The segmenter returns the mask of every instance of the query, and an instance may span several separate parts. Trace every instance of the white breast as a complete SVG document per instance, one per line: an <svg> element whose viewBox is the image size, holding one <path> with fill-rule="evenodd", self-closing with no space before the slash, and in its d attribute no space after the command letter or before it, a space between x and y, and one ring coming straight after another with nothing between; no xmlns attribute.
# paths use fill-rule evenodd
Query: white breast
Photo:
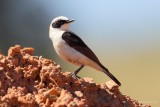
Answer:
<svg viewBox="0 0 160 107"><path fill-rule="evenodd" d="M71 62L76 62L76 66L78 62L78 59L80 55L79 55L80 53L76 51L76 50L72 48L62 39L62 37L63 33L65 32L57 29L55 30L54 31L50 33L50 37L52 40L54 48L57 54L64 60Z"/></svg>
<svg viewBox="0 0 160 107"><path fill-rule="evenodd" d="M60 52L64 46L65 42L62 38L62 36L64 32L64 31L57 29L52 29L52 32L51 30L49 35L53 43L54 48L58 55L60 55Z"/></svg>

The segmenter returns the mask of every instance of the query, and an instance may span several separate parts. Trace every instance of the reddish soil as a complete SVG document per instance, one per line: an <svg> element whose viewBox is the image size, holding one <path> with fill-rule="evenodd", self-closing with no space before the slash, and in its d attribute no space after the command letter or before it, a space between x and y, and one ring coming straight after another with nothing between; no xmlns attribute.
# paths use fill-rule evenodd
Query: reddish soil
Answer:
<svg viewBox="0 0 160 107"><path fill-rule="evenodd" d="M131 98L121 93L118 86L112 81L107 82L103 84L97 84L93 82L91 78L77 79L70 76L71 72L67 72L63 73L61 70L60 65L57 65L54 61L44 58L40 56L33 56L34 50L33 48L24 48L18 45L10 48L8 52L8 56L4 56L1 52L0 55L0 107L57 107L152 107L138 103L138 101Z"/></svg>

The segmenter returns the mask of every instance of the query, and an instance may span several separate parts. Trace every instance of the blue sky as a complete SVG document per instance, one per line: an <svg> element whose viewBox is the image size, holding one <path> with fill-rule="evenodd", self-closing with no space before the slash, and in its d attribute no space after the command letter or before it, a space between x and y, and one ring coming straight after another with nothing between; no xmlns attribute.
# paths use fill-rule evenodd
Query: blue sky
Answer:
<svg viewBox="0 0 160 107"><path fill-rule="evenodd" d="M76 19L76 21L71 27L72 31L73 30L85 38L90 38L95 37L93 38L100 41L99 37L103 37L100 42L104 42L109 39L110 42L115 41L115 45L120 42L122 43L123 41L124 45L126 45L131 42L132 43L136 43L133 45L142 45L146 43L147 45L151 40L155 39L155 41L160 38L159 37L160 31L159 32L160 26L160 5L159 7L160 2L158 1L144 0L138 1L140 0L129 1L125 0L119 1L111 1L103 0L99 2L95 0L89 1L75 1L71 0L73 1L54 1L53 5L52 3L48 4L48 11L51 15L54 8L58 11L54 11L57 16L64 15L70 18L72 18ZM153 35L149 35L153 33L155 34Z"/></svg>

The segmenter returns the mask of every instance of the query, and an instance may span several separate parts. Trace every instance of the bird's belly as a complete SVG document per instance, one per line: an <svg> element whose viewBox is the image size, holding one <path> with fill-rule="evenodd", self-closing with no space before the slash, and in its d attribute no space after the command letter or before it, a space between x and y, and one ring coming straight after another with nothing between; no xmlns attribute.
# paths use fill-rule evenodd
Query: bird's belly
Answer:
<svg viewBox="0 0 160 107"><path fill-rule="evenodd" d="M55 49L57 53L62 59L70 62L71 63L79 66L84 65L89 65L90 61L90 59L79 52L73 48L68 45L64 43L63 43L60 45L55 46Z"/></svg>

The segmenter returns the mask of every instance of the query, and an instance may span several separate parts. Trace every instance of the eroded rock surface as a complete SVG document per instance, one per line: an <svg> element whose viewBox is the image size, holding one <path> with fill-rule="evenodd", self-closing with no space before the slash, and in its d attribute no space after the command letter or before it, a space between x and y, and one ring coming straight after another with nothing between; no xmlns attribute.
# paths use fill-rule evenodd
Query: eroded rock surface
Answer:
<svg viewBox="0 0 160 107"><path fill-rule="evenodd" d="M77 107L151 107L149 106L140 104L138 101L132 99L128 96L124 95L119 91L119 87L112 81L107 82L103 84L97 84L93 82L91 78L77 79L70 76L70 72L63 73L61 70L60 65L58 65L54 62L48 59L37 56L33 56L34 50L33 48L24 48L18 45L10 48L8 52L8 56L4 56L1 52L0 55L0 107L14 107L12 106L21 107Z"/></svg>

